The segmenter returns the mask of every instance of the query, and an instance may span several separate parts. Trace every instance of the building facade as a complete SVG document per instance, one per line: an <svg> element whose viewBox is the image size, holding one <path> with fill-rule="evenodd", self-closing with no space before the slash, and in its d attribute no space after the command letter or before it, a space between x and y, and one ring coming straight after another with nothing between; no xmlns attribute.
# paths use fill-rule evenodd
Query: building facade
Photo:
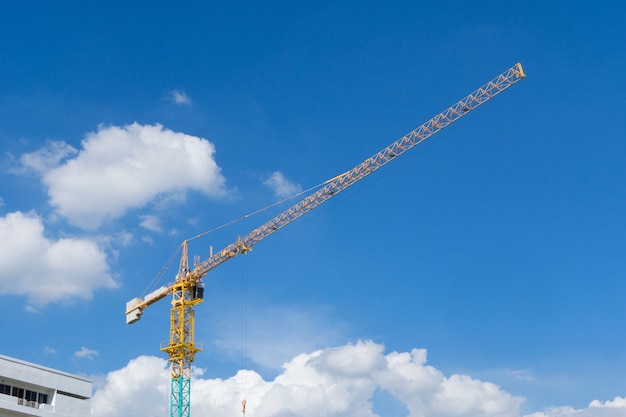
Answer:
<svg viewBox="0 0 626 417"><path fill-rule="evenodd" d="M0 417L44 416L65 417L88 417L91 412L90 400L92 392L92 382L82 377L12 358L0 355Z"/></svg>

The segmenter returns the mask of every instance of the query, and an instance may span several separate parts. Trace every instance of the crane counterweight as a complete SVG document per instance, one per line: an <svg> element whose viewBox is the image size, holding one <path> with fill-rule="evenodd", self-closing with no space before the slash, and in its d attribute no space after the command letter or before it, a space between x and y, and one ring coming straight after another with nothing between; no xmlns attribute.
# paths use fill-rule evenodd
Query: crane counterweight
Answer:
<svg viewBox="0 0 626 417"><path fill-rule="evenodd" d="M126 324L132 324L138 321L143 313L143 309L136 307L138 305L142 302L142 298L134 298L128 302L127 301L126 308Z"/></svg>

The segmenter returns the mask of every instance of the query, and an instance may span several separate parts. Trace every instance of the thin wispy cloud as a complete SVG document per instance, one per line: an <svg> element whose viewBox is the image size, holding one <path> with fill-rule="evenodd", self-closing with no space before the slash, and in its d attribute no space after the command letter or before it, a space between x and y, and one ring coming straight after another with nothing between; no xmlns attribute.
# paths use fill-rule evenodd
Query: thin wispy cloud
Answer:
<svg viewBox="0 0 626 417"><path fill-rule="evenodd" d="M533 377L531 373L530 374L527 370L513 369L507 368L505 369L504 370L505 374L514 379L522 381L533 381Z"/></svg>
<svg viewBox="0 0 626 417"><path fill-rule="evenodd" d="M160 233L162 230L162 225L161 221L158 216L152 215L141 215L140 217L141 223L140 221L140 226L148 230Z"/></svg>
<svg viewBox="0 0 626 417"><path fill-rule="evenodd" d="M248 328L246 332L249 343L248 355L250 360L264 369L275 370L279 369L284 362L301 352L315 350L326 346L333 345L345 339L348 332L348 325L337 318L333 309L322 305L310 306L282 305L264 306L252 304L248 307L255 311L255 315L246 319ZM234 315L225 314L214 320L214 325L210 334L206 335L206 339L210 339L215 347L220 353L235 359L241 354L241 334Z"/></svg>
<svg viewBox="0 0 626 417"><path fill-rule="evenodd" d="M73 356L74 358L79 359L86 359L93 360L97 355L98 357L99 353L97 350L89 349L85 347L81 347L81 349L80 350L75 352Z"/></svg>
<svg viewBox="0 0 626 417"><path fill-rule="evenodd" d="M300 185L290 181L284 175L284 174L278 171L275 171L267 178L263 182L263 184L273 190L275 196L280 197L288 197L303 190Z"/></svg>
<svg viewBox="0 0 626 417"><path fill-rule="evenodd" d="M12 170L17 173L32 171L43 174L56 167L64 160L67 158L77 154L78 152L75 148L64 142L60 141L52 141L45 146L31 153L27 153L20 156L20 168Z"/></svg>
<svg viewBox="0 0 626 417"><path fill-rule="evenodd" d="M190 105L192 102L191 98L183 91L179 90L174 90L169 93L169 97L175 104L180 105Z"/></svg>

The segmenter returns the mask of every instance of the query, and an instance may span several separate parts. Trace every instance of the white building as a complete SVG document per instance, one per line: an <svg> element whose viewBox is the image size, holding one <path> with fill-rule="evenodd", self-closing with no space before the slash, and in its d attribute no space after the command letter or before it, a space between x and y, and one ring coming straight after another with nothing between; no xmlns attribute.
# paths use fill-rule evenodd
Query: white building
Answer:
<svg viewBox="0 0 626 417"><path fill-rule="evenodd" d="M35 416L66 417L87 417L91 414L90 399L92 392L92 382L82 377L12 358L0 355L0 417Z"/></svg>

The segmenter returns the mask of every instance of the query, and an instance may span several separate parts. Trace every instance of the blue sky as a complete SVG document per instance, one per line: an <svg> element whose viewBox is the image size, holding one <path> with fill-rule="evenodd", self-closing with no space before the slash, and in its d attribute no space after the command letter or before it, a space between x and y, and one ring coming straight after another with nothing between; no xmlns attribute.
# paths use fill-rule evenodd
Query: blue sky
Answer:
<svg viewBox="0 0 626 417"><path fill-rule="evenodd" d="M128 327L124 321L125 302L143 293L182 241L267 206L293 192L307 189L351 168L519 61L528 78L402 157L255 247L251 254L231 260L206 276L207 298L196 310L196 338L204 350L197 358L193 414L240 415L234 397L248 396L249 415L407 416L617 416L626 414L626 307L623 301L626 272L626 157L624 105L626 51L625 5L602 7L583 1L525 2L203 2L189 0L178 2L21 2L4 6L0 18L0 159L0 291L3 337L0 353L94 378L94 416L165 415L167 367L158 345L168 337L168 300L149 307L139 323ZM190 243L190 255L204 259L287 207L278 206ZM326 387L322 399L294 386ZM177 258L164 280L173 279ZM343 387L341 399L330 387ZM413 385L399 376L413 375Z"/></svg>

